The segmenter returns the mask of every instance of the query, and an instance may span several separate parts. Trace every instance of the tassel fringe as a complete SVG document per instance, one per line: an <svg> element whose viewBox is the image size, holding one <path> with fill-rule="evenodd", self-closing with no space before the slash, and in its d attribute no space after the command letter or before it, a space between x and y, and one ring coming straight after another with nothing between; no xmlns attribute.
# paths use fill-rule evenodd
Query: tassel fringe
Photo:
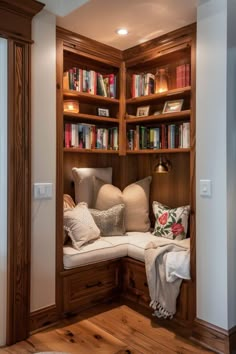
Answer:
<svg viewBox="0 0 236 354"><path fill-rule="evenodd" d="M151 301L149 305L154 311L153 316L155 316L159 318L161 318L168 319L166 318L172 319L174 314L163 308L160 303L154 300L152 301Z"/></svg>

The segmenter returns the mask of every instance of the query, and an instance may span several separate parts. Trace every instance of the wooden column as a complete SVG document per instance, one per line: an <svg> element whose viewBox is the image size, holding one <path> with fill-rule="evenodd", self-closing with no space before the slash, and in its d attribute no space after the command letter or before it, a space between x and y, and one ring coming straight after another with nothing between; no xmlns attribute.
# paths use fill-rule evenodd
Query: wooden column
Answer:
<svg viewBox="0 0 236 354"><path fill-rule="evenodd" d="M8 272L7 335L7 343L8 345L24 339L28 336L29 330L30 296L30 249L31 227L31 180L30 175L31 165L30 160L31 156L30 149L30 57L31 31L31 23L33 16L41 10L44 5L34 0L4 0L0 2L0 35L8 40L8 156Z"/></svg>

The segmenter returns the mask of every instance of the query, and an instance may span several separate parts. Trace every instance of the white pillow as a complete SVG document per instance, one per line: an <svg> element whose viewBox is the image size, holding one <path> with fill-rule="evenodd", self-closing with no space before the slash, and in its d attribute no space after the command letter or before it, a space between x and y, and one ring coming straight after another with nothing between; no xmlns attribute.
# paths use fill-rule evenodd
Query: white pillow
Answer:
<svg viewBox="0 0 236 354"><path fill-rule="evenodd" d="M102 168L78 168L74 167L73 169L72 167L72 173L75 185L75 199L76 203L82 202L86 202L88 205L88 207L92 207L93 199L93 176L97 177L103 181L107 183L112 183L112 167Z"/></svg>
<svg viewBox="0 0 236 354"><path fill-rule="evenodd" d="M67 234L71 238L74 248L80 249L82 245L91 241L98 239L100 235L100 231L95 223L91 214L89 211L86 203L79 203L75 208L71 209L66 209L64 212L64 229Z"/></svg>

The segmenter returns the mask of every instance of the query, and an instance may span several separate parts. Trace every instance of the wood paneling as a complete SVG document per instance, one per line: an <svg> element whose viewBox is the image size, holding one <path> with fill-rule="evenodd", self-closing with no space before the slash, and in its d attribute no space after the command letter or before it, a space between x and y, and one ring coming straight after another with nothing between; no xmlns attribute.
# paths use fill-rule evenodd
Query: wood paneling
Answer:
<svg viewBox="0 0 236 354"><path fill-rule="evenodd" d="M8 134L9 150L8 174L9 178L8 205L9 210L8 217L9 232L8 239L8 337L8 344L27 337L29 329L29 318L30 264L30 232L31 222L30 215L31 197L30 174L30 130L29 107L29 47L19 42L9 41L9 117Z"/></svg>

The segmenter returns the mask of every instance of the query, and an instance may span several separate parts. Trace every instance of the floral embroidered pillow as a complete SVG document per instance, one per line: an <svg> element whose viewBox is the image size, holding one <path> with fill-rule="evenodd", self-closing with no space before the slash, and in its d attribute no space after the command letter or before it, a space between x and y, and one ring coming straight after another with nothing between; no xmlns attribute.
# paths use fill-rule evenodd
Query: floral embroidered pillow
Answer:
<svg viewBox="0 0 236 354"><path fill-rule="evenodd" d="M164 237L170 239L177 240L181 240L186 238L187 231L188 225L188 218L190 210L190 206L185 206L174 208L170 208L158 202L154 201L153 204L153 211L156 220L154 229L153 233L155 236Z"/></svg>

